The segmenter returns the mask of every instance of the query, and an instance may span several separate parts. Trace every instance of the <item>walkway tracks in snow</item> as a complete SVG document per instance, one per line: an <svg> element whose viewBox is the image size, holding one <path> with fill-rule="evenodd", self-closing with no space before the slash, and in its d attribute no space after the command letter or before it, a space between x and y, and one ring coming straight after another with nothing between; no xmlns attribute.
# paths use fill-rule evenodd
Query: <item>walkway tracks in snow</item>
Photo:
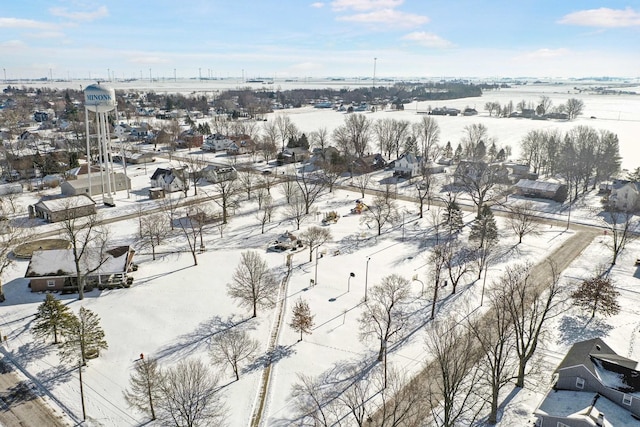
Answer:
<svg viewBox="0 0 640 427"><path fill-rule="evenodd" d="M265 367L262 375L261 382L256 398L250 424L251 427L258 427L263 424L263 416L268 406L271 383L271 376L273 363L269 362ZM291 264L288 264L287 272L281 283L276 310L276 315L271 330L270 338L267 353L273 353L276 348L280 331L283 324L287 298L287 290L288 284L292 271Z"/></svg>

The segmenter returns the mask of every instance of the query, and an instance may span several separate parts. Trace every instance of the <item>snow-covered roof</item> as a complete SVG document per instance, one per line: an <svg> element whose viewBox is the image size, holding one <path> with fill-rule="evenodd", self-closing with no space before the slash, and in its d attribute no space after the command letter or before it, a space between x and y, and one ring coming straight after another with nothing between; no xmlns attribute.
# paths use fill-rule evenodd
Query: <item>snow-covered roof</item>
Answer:
<svg viewBox="0 0 640 427"><path fill-rule="evenodd" d="M40 250L34 251L25 275L25 277L37 277L48 276L52 277L69 276L75 275L76 271L72 249L57 249L53 250ZM131 250L129 246L122 246L106 251L103 257L97 249L87 250L86 255L81 266L83 272L92 271L99 265L99 267L93 274L110 274L126 272L128 256Z"/></svg>
<svg viewBox="0 0 640 427"><path fill-rule="evenodd" d="M42 207L51 212L58 212L66 210L66 209L83 207L88 206L95 205L95 201L87 195L82 194L60 198L48 200L41 200L35 204Z"/></svg>
<svg viewBox="0 0 640 427"><path fill-rule="evenodd" d="M632 416L630 412L622 408L605 397L601 395L594 403L596 393L592 392L583 392L558 390L560 391L551 390L535 412L536 415L572 419L576 420L587 419L596 420L600 414L604 415L604 426L608 427L629 426L637 425L638 422ZM589 417L586 415L593 403L594 404Z"/></svg>
<svg viewBox="0 0 640 427"><path fill-rule="evenodd" d="M558 183L546 181L541 181L525 179L521 179L514 185L518 188L530 190L544 191L548 191L555 192L563 185Z"/></svg>

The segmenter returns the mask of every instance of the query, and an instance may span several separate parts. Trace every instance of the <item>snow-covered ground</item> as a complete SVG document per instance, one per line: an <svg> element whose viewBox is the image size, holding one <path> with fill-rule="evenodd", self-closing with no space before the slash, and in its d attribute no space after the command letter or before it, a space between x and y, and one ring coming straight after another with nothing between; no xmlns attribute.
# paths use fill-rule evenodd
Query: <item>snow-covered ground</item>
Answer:
<svg viewBox="0 0 640 427"><path fill-rule="evenodd" d="M216 228L206 230L206 252L198 255L198 266L194 266L184 238L178 234L157 250L161 253L155 261L144 251L138 251L134 285L128 289L89 292L82 302L74 295L57 295L76 312L82 306L95 311L100 317L110 348L84 370L88 425L129 426L144 424L145 416L128 408L122 394L139 353L158 358L162 368L195 356L209 362L208 343L215 332L233 325L245 329L262 344L259 359L243 368L240 381L235 382L230 370L222 374L222 392L229 410L229 426L248 426L256 404L267 345L275 320L274 311L261 309L254 320L227 295L226 289L241 252L248 249L260 251L279 278L285 275L285 254L266 251L267 245L287 230L296 233L294 222L284 219L282 206L262 235L255 215L255 201L243 202L221 238ZM423 342L424 328L428 320L429 293L421 296L422 282L428 290L426 259L430 245L428 220L417 219L417 205L400 201L405 223L387 227L379 238L374 229L362 222L362 216L349 213L360 193L339 190L323 196L317 205L318 212L303 223L302 229L319 224L323 213L334 209L343 217L330 227L334 239L320 249L325 255L318 261L316 286L309 285L316 276L316 263L308 261L308 251L296 252L284 304L286 315L278 341L277 353L269 355L274 361L263 425L286 425L293 413L290 391L298 372L316 376L349 362L374 362L378 343L359 341L358 319L366 285L370 289L385 276L394 272L412 280L417 315L410 336L399 345L390 347L389 364L416 373L428 358ZM554 320L554 333L542 350L550 367L506 403L502 426L525 425L550 383L550 373L572 342L599 335L620 354L633 358L640 357L634 345L640 321L637 309L640 299L634 288L638 279L634 263L640 243L632 243L611 273L622 294L623 311L620 315L587 323L577 310L567 304L565 312ZM35 342L29 330L36 310L45 295L30 293L24 275L28 261L18 261L2 278L7 301L0 306L0 333L9 339L4 345L10 357L47 389L56 400L51 402L77 419L81 416L77 371L60 361L52 344ZM528 129L561 125L565 130L582 123L611 130L619 135L624 167L636 168L637 149L634 145L639 125L640 97L595 97L586 103L585 117L570 123L488 118L485 113L475 117L437 117L442 131L441 140L457 143L466 124L484 122L500 144L511 144L514 149ZM544 228L540 236L527 236L520 246L499 218L501 259L490 267L485 285L490 288L505 266L519 260L540 261L573 234L558 226ZM156 167L169 165L161 160L152 165L127 168L134 189L129 199L123 191L115 196L116 208L99 208L99 215L107 217L132 213L160 202L146 198L149 179ZM437 317L479 306L483 283L468 277L454 299L441 294ZM599 237L563 275L568 286L593 272L593 264L606 263L610 256L602 241ZM307 108L274 113L289 114L303 131L310 132L322 126L331 129L344 121L343 113ZM299 296L307 300L315 317L314 331L301 342L288 325L292 304ZM430 106L474 106L480 110L486 100L517 101L524 95L501 90L477 100L477 104L471 99L434 103ZM115 244L135 244L137 218L108 225ZM598 225L590 207L598 206L598 195L592 194L571 208L571 221ZM551 218L566 220L568 211L556 203L537 201L536 206ZM393 117L419 121L420 117L409 105L405 111L366 113L373 118ZM40 193L26 193L20 198L22 204L32 204L40 198ZM201 195L214 194L214 187L209 185L198 188ZM386 178L390 172L376 172L374 183ZM553 94L554 102L562 102L569 94ZM51 231L56 225L38 225L37 231ZM281 204L283 199L279 190L272 190ZM466 212L465 222L470 222L473 214ZM401 182L398 192L409 192ZM215 156L215 161L225 161L225 156ZM530 92L532 101L541 94Z"/></svg>

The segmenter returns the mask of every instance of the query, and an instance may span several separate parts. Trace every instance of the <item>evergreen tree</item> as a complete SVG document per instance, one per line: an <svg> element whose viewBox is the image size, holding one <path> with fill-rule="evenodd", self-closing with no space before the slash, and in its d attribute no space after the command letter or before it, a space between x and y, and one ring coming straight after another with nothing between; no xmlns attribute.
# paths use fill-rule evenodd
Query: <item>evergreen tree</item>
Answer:
<svg viewBox="0 0 640 427"><path fill-rule="evenodd" d="M54 339L54 344L58 344L58 335L63 324L68 321L73 315L67 306L57 299L51 294L47 294L44 302L38 307L38 311L35 317L35 322L31 329L35 337L45 339L52 335Z"/></svg>
<svg viewBox="0 0 640 427"><path fill-rule="evenodd" d="M454 234L459 232L462 230L464 223L463 225L462 213L460 208L456 202L452 200L448 202L443 215L443 222L449 231L450 234Z"/></svg>
<svg viewBox="0 0 640 427"><path fill-rule="evenodd" d="M140 358L135 364L134 371L131 375L130 380L130 388L125 390L124 395L129 405L144 412L148 412L152 420L156 419L154 403L159 398L162 379L161 371L158 368L156 360Z"/></svg>
<svg viewBox="0 0 640 427"><path fill-rule="evenodd" d="M447 142L444 148L443 153L444 157L450 159L453 157L453 150L450 141L447 141Z"/></svg>
<svg viewBox="0 0 640 427"><path fill-rule="evenodd" d="M484 205L481 211L481 213L472 224L469 239L471 241L475 241L479 243L479 248L482 248L486 245L491 246L498 241L498 234L496 222L492 211L489 206Z"/></svg>
<svg viewBox="0 0 640 427"><path fill-rule="evenodd" d="M454 154L454 160L455 162L459 162L461 159L463 151L461 144L458 144Z"/></svg>
<svg viewBox="0 0 640 427"><path fill-rule="evenodd" d="M311 328L315 325L313 320L315 316L311 314L311 312L308 303L300 298L296 302L293 308L293 317L291 321L290 325L295 331L300 333L300 337L299 341L302 341L303 337L303 333L307 334L311 334Z"/></svg>
<svg viewBox="0 0 640 427"><path fill-rule="evenodd" d="M506 160L506 153L504 148L501 148L497 154L496 156L496 160L498 161L502 161Z"/></svg>
<svg viewBox="0 0 640 427"><path fill-rule="evenodd" d="M609 278L598 275L590 279L583 281L575 291L571 295L575 305L587 310L591 310L591 318L593 318L598 310L605 316L609 316L619 314L620 307L616 300L620 295Z"/></svg>
<svg viewBox="0 0 640 427"><path fill-rule="evenodd" d="M487 151L485 143L481 140L480 140L475 147L474 152L473 154L475 159L480 160L486 159L485 158L487 154Z"/></svg>
<svg viewBox="0 0 640 427"><path fill-rule="evenodd" d="M70 315L65 319L66 321L62 324L61 331L64 341L60 346L59 353L61 359L76 362L80 361L85 366L87 358L99 356L99 351L108 348L103 329L99 326L100 318L95 313L81 306L78 316Z"/></svg>
<svg viewBox="0 0 640 427"><path fill-rule="evenodd" d="M67 119L71 121L78 121L78 109L71 99L69 92L67 91L65 94L65 102L64 117Z"/></svg>

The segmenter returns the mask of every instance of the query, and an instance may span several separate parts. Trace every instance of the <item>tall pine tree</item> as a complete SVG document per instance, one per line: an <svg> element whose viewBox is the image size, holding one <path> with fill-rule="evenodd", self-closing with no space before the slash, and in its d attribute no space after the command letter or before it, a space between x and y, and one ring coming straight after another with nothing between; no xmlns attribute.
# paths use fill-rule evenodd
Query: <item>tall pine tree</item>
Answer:
<svg viewBox="0 0 640 427"><path fill-rule="evenodd" d="M484 205L481 211L481 213L472 224L470 233L469 240L473 242L478 242L478 247L482 249L485 245L492 246L498 241L498 234L496 222L493 214L489 206Z"/></svg>
<svg viewBox="0 0 640 427"><path fill-rule="evenodd" d="M38 311L35 317L35 322L32 328L32 332L36 338L40 338L45 339L52 335L54 339L54 344L58 344L58 336L64 323L68 322L73 315L69 308L51 294L47 294L44 302L38 307Z"/></svg>
<svg viewBox="0 0 640 427"><path fill-rule="evenodd" d="M443 213L443 222L449 233L450 234L455 234L461 231L464 225L462 217L462 213L460 208L455 201L452 200L448 202L444 212Z"/></svg>
<svg viewBox="0 0 640 427"><path fill-rule="evenodd" d="M59 353L61 359L76 363L80 361L84 366L88 358L98 357L100 350L107 349L108 345L105 339L105 334L99 323L101 319L95 313L81 306L78 316L70 315L63 324L61 330L64 341L60 346Z"/></svg>

